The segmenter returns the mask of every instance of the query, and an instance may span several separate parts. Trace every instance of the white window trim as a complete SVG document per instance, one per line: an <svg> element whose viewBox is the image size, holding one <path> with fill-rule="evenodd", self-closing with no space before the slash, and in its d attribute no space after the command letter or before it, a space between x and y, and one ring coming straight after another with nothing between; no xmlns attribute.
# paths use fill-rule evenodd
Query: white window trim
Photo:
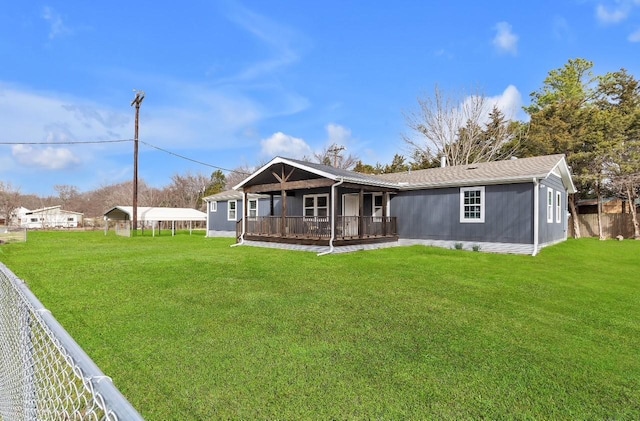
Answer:
<svg viewBox="0 0 640 421"><path fill-rule="evenodd" d="M250 218L253 220L255 220L258 216L259 215L258 210L259 203L258 199L249 199L248 202L248 213L247 211L248 218ZM252 211L251 203L254 202L255 204L255 215L251 216L251 209Z"/></svg>
<svg viewBox="0 0 640 421"><path fill-rule="evenodd" d="M553 189L549 187L547 187L547 194L546 198L547 204L547 223L552 223L553 221L553 208L554 210L553 201Z"/></svg>
<svg viewBox="0 0 640 421"><path fill-rule="evenodd" d="M485 186L477 186L475 187L460 187L460 223L485 223ZM464 197L464 193L468 191L480 191L480 218L465 218Z"/></svg>
<svg viewBox="0 0 640 421"><path fill-rule="evenodd" d="M306 211L308 208L306 205L306 199L313 196L314 200L313 213L314 213L313 217L318 217L318 208L317 204L318 202L317 197L326 197L327 201L327 217L331 215L331 206L329 198L329 194L308 194L303 196L303 217L312 217L306 215Z"/></svg>
<svg viewBox="0 0 640 421"><path fill-rule="evenodd" d="M213 212L217 212L217 201L214 201L210 202L210 211Z"/></svg>
<svg viewBox="0 0 640 421"><path fill-rule="evenodd" d="M560 191L556 191L556 223L561 223L562 221L561 216L562 218L562 194Z"/></svg>
<svg viewBox="0 0 640 421"><path fill-rule="evenodd" d="M376 197L381 197L381 200L382 206L380 206L380 213L379 217L382 217L382 211L384 207L384 197L382 193L375 193L373 194L372 195L372 211L371 215L375 217L376 215L376 207L375 203L376 201Z"/></svg>
<svg viewBox="0 0 640 421"><path fill-rule="evenodd" d="M237 200L228 200L227 213L227 220L230 221L237 221L237 216L238 212L237 205ZM232 219L231 214L231 203L234 203L234 216Z"/></svg>

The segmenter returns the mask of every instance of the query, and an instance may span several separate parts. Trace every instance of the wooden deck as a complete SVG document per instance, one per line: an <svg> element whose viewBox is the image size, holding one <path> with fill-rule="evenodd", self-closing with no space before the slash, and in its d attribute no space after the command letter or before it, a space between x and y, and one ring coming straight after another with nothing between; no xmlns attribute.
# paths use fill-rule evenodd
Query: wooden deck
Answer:
<svg viewBox="0 0 640 421"><path fill-rule="evenodd" d="M331 217L277 217L267 216L247 219L245 239L252 241L260 241L307 245L324 245L328 246L331 238ZM345 217L339 216L334 219L336 223L334 245L351 245L398 241L396 217ZM236 224L236 238L240 237L242 230L242 220Z"/></svg>

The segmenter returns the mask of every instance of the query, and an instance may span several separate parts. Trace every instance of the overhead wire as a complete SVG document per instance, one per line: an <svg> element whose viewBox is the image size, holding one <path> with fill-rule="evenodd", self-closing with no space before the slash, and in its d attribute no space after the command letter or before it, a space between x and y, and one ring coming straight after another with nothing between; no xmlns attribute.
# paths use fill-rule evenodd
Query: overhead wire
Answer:
<svg viewBox="0 0 640 421"><path fill-rule="evenodd" d="M90 141L67 141L45 142L0 142L0 145L64 145L87 144L115 143L130 142L134 139L119 139L117 140Z"/></svg>
<svg viewBox="0 0 640 421"><path fill-rule="evenodd" d="M139 140L140 143L168 154L175 156L182 159L196 163L202 165L228 172L233 172L246 175L250 175L250 174L242 171L234 170L225 168L211 164L206 163L178 154L143 141Z"/></svg>
<svg viewBox="0 0 640 421"><path fill-rule="evenodd" d="M115 140L91 141L68 141L46 142L0 142L0 145L65 145L88 144L118 143L129 142L133 142L135 139L119 139ZM184 156L143 141L139 140L140 143L157 150L179 158L205 166L229 172L233 172L245 175L250 175L249 173L232 169L230 169L207 163Z"/></svg>

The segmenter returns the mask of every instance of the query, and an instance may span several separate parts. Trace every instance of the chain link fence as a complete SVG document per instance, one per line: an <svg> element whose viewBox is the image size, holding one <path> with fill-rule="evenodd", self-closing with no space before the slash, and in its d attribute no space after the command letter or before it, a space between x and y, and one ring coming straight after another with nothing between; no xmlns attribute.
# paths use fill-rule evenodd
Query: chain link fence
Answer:
<svg viewBox="0 0 640 421"><path fill-rule="evenodd" d="M23 228L14 228L0 227L0 245L5 243L18 242L27 242L27 230Z"/></svg>
<svg viewBox="0 0 640 421"><path fill-rule="evenodd" d="M31 292L23 281L16 277L7 267L0 263L0 421L43 420L143 420L140 415L87 355Z"/></svg>

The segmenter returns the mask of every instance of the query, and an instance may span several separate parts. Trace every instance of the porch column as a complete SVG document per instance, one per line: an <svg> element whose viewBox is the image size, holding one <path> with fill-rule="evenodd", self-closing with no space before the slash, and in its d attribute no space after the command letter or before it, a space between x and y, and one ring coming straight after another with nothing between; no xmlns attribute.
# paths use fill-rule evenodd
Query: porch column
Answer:
<svg viewBox="0 0 640 421"><path fill-rule="evenodd" d="M281 192L282 208L281 225L280 229L282 238L286 235L286 227L287 205L287 201L286 190L282 189Z"/></svg>
<svg viewBox="0 0 640 421"><path fill-rule="evenodd" d="M364 214L364 189L361 188L359 192L359 207L358 228L358 234L359 238L363 238L364 228L364 218L363 220Z"/></svg>
<svg viewBox="0 0 640 421"><path fill-rule="evenodd" d="M242 220L243 228L243 234L245 234L246 236L248 225L247 227L248 207L248 194L247 192L243 190L243 216Z"/></svg>
<svg viewBox="0 0 640 421"><path fill-rule="evenodd" d="M270 216L274 216L274 196L271 192L270 195Z"/></svg>
<svg viewBox="0 0 640 421"><path fill-rule="evenodd" d="M382 231L383 236L387 236L387 224L388 208L387 208L389 197L389 193L385 191L383 194L382 201L383 201L382 206L382 225L383 233Z"/></svg>

